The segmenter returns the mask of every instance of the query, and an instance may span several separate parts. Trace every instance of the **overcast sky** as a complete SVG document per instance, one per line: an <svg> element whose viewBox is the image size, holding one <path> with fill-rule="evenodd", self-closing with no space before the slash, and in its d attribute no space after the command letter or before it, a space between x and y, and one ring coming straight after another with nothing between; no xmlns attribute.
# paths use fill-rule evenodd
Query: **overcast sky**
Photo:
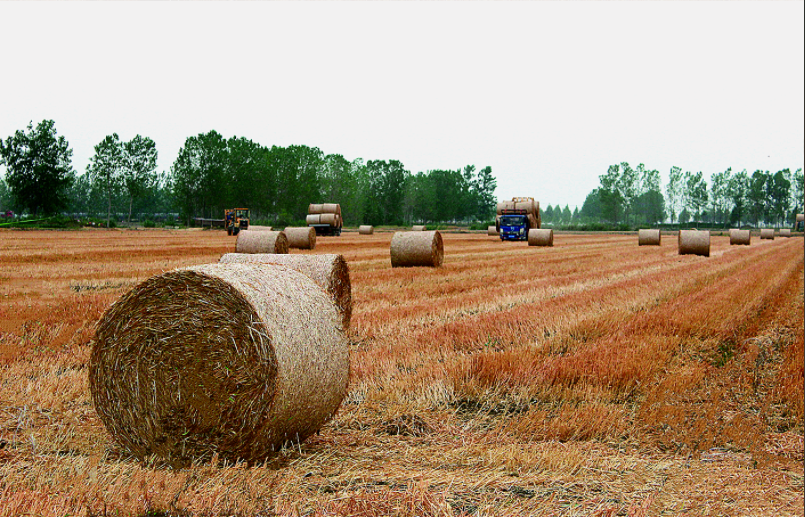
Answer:
<svg viewBox="0 0 805 517"><path fill-rule="evenodd" d="M660 170L665 183L671 165L707 175L721 170L801 168L805 151L805 42L803 2L494 2L0 2L0 139L43 119L52 119L73 148L73 167L83 174L96 144L115 131L125 141L141 133L157 142L159 169L167 172L187 137L215 129L225 137L244 136L266 146L308 145L352 159L398 159L413 173L430 169L491 166L498 181L498 198L531 195L545 204L580 206L610 164L626 161Z"/></svg>

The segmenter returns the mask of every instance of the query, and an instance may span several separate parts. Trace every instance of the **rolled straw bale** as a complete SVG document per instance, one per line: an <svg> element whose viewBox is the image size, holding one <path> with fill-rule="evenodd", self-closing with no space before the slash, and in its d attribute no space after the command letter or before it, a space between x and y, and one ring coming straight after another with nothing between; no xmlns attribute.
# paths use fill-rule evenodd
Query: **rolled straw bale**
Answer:
<svg viewBox="0 0 805 517"><path fill-rule="evenodd" d="M763 239L773 240L774 238L775 230L773 229L761 229L760 233L760 237L763 241Z"/></svg>
<svg viewBox="0 0 805 517"><path fill-rule="evenodd" d="M323 213L323 204L309 204L308 214L319 214Z"/></svg>
<svg viewBox="0 0 805 517"><path fill-rule="evenodd" d="M249 224L248 230L255 231L273 231L272 227L270 226L250 225Z"/></svg>
<svg viewBox="0 0 805 517"><path fill-rule="evenodd" d="M236 249L236 253L263 253L288 254L289 242L286 234L281 231L268 231L242 230L237 234Z"/></svg>
<svg viewBox="0 0 805 517"><path fill-rule="evenodd" d="M372 225L360 225L358 229L358 233L361 235L372 235L374 231L374 229Z"/></svg>
<svg viewBox="0 0 805 517"><path fill-rule="evenodd" d="M527 237L529 246L553 246L553 229L529 229Z"/></svg>
<svg viewBox="0 0 805 517"><path fill-rule="evenodd" d="M320 224L321 220L321 214L308 214L306 217L306 224Z"/></svg>
<svg viewBox="0 0 805 517"><path fill-rule="evenodd" d="M791 237L791 230L787 228L785 228L779 230L779 236L782 237Z"/></svg>
<svg viewBox="0 0 805 517"><path fill-rule="evenodd" d="M497 227L495 226L488 226L487 235L490 236L499 236L499 231Z"/></svg>
<svg viewBox="0 0 805 517"><path fill-rule="evenodd" d="M426 226L422 225L413 225L411 231L426 231Z"/></svg>
<svg viewBox="0 0 805 517"><path fill-rule="evenodd" d="M298 442L315 432L335 413L347 391L349 371L348 347L336 309L327 294L306 275L282 266L258 264L209 264L164 273L144 281L112 305L98 322L89 365L89 385L95 408L106 429L124 449L139 459L152 455L175 467L216 456L233 461L240 459L259 461L288 441Z"/></svg>
<svg viewBox="0 0 805 517"><path fill-rule="evenodd" d="M498 202L496 206L496 211L497 215L501 215L502 214L504 210L513 210L515 207L515 202L513 201L501 201L503 202Z"/></svg>
<svg viewBox="0 0 805 517"><path fill-rule="evenodd" d="M391 240L390 251L392 267L406 267L419 266L438 267L442 265L444 252L442 238L439 231L420 231L416 232L396 232Z"/></svg>
<svg viewBox="0 0 805 517"><path fill-rule="evenodd" d="M336 214L341 215L341 211L340 204L327 203L322 205L322 213Z"/></svg>
<svg viewBox="0 0 805 517"><path fill-rule="evenodd" d="M311 227L289 227L284 230L288 238L288 244L289 248L306 249L314 249L316 244L316 235L315 228Z"/></svg>
<svg viewBox="0 0 805 517"><path fill-rule="evenodd" d="M326 224L337 227L339 224L340 217L338 214L330 213L323 213L319 215L320 220L318 221L322 224Z"/></svg>
<svg viewBox="0 0 805 517"><path fill-rule="evenodd" d="M496 230L499 234L500 230L500 215L496 215L495 224Z"/></svg>
<svg viewBox="0 0 805 517"><path fill-rule="evenodd" d="M348 266L342 255L334 254L307 255L237 254L230 253L222 256L219 263L226 264L258 263L280 265L301 272L307 276L323 289L332 299L341 317L342 329L348 330L352 312L351 285Z"/></svg>
<svg viewBox="0 0 805 517"><path fill-rule="evenodd" d="M805 214L797 214L796 217L796 222L801 222L805 221Z"/></svg>
<svg viewBox="0 0 805 517"><path fill-rule="evenodd" d="M730 239L730 245L751 245L751 230L730 229L729 233Z"/></svg>
<svg viewBox="0 0 805 517"><path fill-rule="evenodd" d="M710 253L710 231L688 230L680 230L678 236L678 254L681 255L689 254L698 255L709 257Z"/></svg>
<svg viewBox="0 0 805 517"><path fill-rule="evenodd" d="M661 245L661 231L658 229L639 229L638 234L638 242L639 246L648 245Z"/></svg>

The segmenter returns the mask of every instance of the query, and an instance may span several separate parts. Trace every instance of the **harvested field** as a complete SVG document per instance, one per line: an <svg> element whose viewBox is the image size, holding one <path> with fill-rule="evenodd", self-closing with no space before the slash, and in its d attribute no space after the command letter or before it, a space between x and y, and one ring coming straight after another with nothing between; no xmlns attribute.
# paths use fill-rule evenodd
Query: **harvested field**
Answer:
<svg viewBox="0 0 805 517"><path fill-rule="evenodd" d="M173 268L215 262L234 247L234 239L219 231L111 230L63 231L0 231L0 515L167 515L558 516L803 515L803 242L800 237L757 241L751 246L730 246L728 235L711 237L710 257L678 255L676 238L663 239L661 246L639 247L634 235L556 234L552 248L489 239L485 234L444 234L444 262L441 268L390 268L390 233L318 238L315 251L292 250L292 254L342 253L351 271L353 310L349 334L351 381L343 406L321 432L257 465L227 464L216 459L175 471L127 458L107 434L92 406L87 376L93 326L109 305L135 284Z"/></svg>

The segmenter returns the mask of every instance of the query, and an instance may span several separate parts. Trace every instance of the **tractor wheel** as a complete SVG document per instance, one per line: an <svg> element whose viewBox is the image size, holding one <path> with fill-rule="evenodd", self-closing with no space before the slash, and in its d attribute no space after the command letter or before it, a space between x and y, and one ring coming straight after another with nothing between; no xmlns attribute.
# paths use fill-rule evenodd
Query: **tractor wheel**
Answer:
<svg viewBox="0 0 805 517"><path fill-rule="evenodd" d="M233 231L232 228L227 228L227 234L228 236L232 236L233 235Z"/></svg>

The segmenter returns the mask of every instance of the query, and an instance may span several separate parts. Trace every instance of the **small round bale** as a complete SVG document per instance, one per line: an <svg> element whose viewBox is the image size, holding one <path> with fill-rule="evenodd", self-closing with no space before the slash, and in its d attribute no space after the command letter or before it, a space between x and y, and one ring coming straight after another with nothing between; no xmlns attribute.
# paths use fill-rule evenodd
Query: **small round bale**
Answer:
<svg viewBox="0 0 805 517"><path fill-rule="evenodd" d="M443 241L439 231L419 231L417 232L396 232L391 240L390 251L392 267L412 267L417 266L438 267L442 265L444 256Z"/></svg>
<svg viewBox="0 0 805 517"><path fill-rule="evenodd" d="M324 205L322 204L309 204L308 214L319 214L323 213L323 209Z"/></svg>
<svg viewBox="0 0 805 517"><path fill-rule="evenodd" d="M658 246L661 245L661 231L658 229L640 229L638 232L638 242L639 246L650 245L654 245Z"/></svg>
<svg viewBox="0 0 805 517"><path fill-rule="evenodd" d="M425 225L413 225L411 231L426 231L427 229Z"/></svg>
<svg viewBox="0 0 805 517"><path fill-rule="evenodd" d="M315 228L311 227L289 227L284 230L288 238L288 244L289 248L304 249L314 249L316 244L316 235Z"/></svg>
<svg viewBox="0 0 805 517"><path fill-rule="evenodd" d="M782 237L791 237L791 230L787 228L785 228L779 230L779 236Z"/></svg>
<svg viewBox="0 0 805 517"><path fill-rule="evenodd" d="M321 219L321 214L308 214L306 217L306 224L310 225L311 224L319 224Z"/></svg>
<svg viewBox="0 0 805 517"><path fill-rule="evenodd" d="M319 224L326 224L337 227L340 221L340 217L338 214L330 213L324 213L319 215Z"/></svg>
<svg viewBox="0 0 805 517"><path fill-rule="evenodd" d="M289 242L286 234L281 231L271 231L241 230L238 234L236 244L236 253L263 253L288 254Z"/></svg>
<svg viewBox="0 0 805 517"><path fill-rule="evenodd" d="M348 347L336 309L327 294L307 276L286 267L261 264L209 264L165 273L144 281L114 303L98 322L89 363L89 387L97 414L110 434L126 451L141 460L152 455L175 468L216 456L232 461L260 461L287 442L299 442L320 429L337 410L346 393L349 374Z"/></svg>
<svg viewBox="0 0 805 517"><path fill-rule="evenodd" d="M710 231L688 230L680 230L678 236L678 255L692 254L709 257L710 253Z"/></svg>
<svg viewBox="0 0 805 517"><path fill-rule="evenodd" d="M273 228L270 226L253 225L249 225L248 230L255 231L273 231Z"/></svg>
<svg viewBox="0 0 805 517"><path fill-rule="evenodd" d="M341 211L340 204L327 203L322 205L322 213L336 214L341 215Z"/></svg>
<svg viewBox="0 0 805 517"><path fill-rule="evenodd" d="M730 239L730 245L751 245L751 230L730 229L729 233Z"/></svg>
<svg viewBox="0 0 805 517"><path fill-rule="evenodd" d="M358 229L358 233L361 235L373 235L374 229L375 228L371 225L360 225Z"/></svg>
<svg viewBox="0 0 805 517"><path fill-rule="evenodd" d="M553 246L553 229L529 229L527 237L529 246Z"/></svg>
<svg viewBox="0 0 805 517"><path fill-rule="evenodd" d="M488 236L499 236L499 231L497 226L488 226L487 233Z"/></svg>
<svg viewBox="0 0 805 517"><path fill-rule="evenodd" d="M769 240L773 240L775 235L775 230L770 228L768 229L761 229L760 232L760 237L763 241L765 239Z"/></svg>

